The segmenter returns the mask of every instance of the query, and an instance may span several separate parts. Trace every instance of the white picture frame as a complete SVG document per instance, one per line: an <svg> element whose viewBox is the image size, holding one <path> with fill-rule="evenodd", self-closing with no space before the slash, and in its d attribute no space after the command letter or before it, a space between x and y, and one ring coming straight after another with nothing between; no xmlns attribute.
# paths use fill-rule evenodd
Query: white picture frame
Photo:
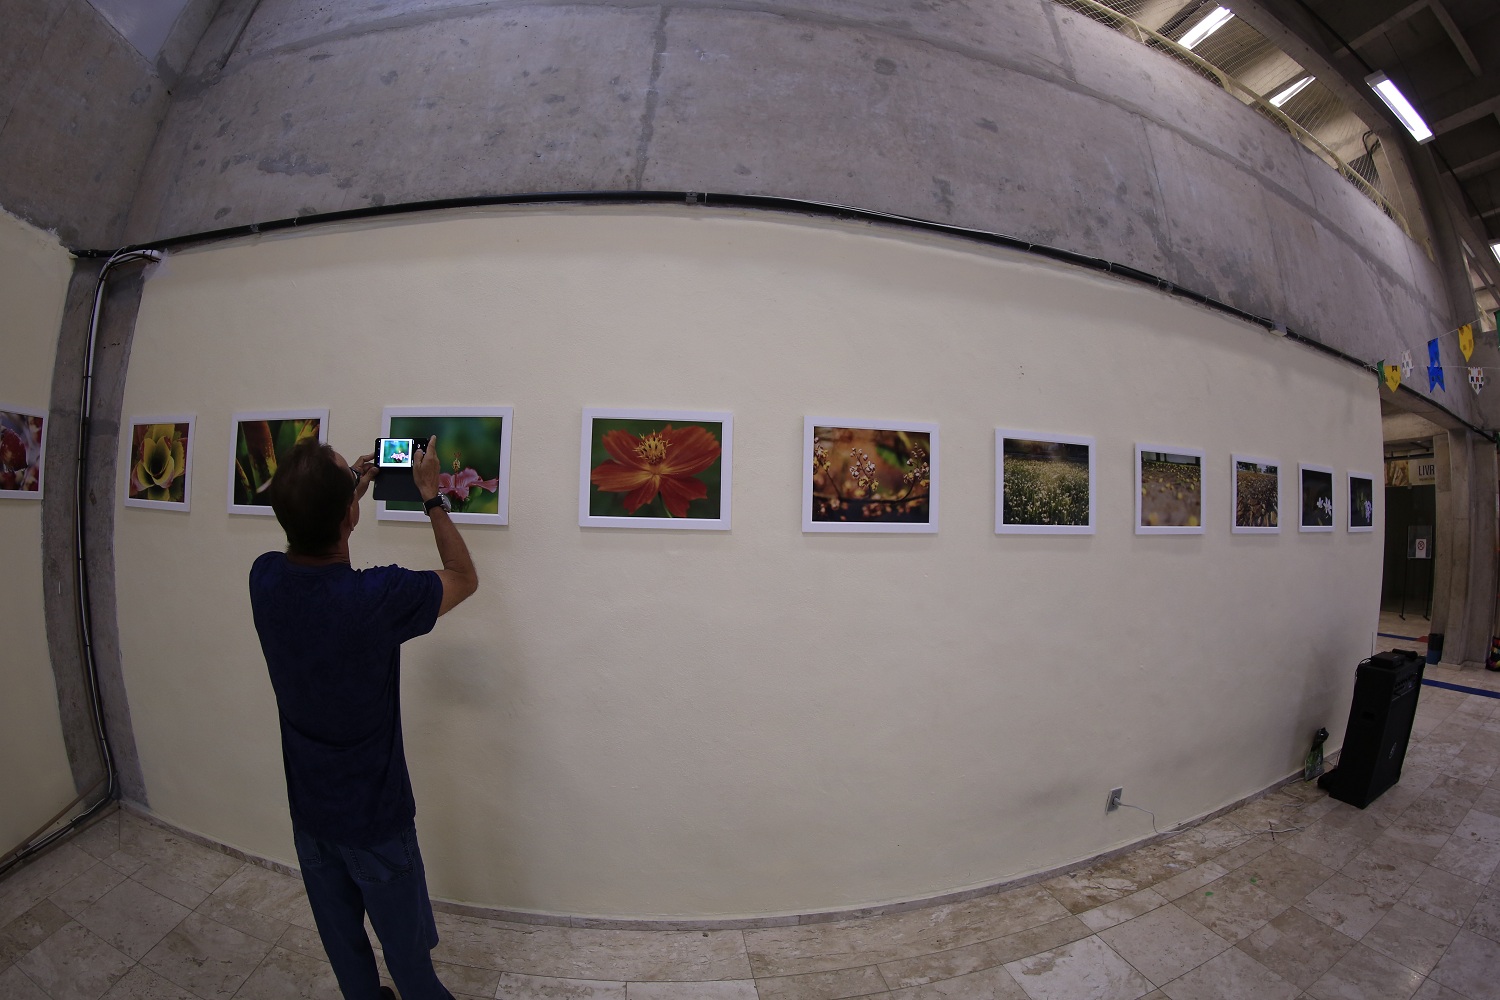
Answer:
<svg viewBox="0 0 1500 1000"><path fill-rule="evenodd" d="M1298 521L1300 533L1332 533L1338 520L1334 496L1334 467L1307 463L1299 463ZM1321 509L1325 514L1314 513Z"/></svg>
<svg viewBox="0 0 1500 1000"><path fill-rule="evenodd" d="M124 472L123 503L126 507L187 512L191 509L193 454L196 443L196 414L176 414L170 415L133 417L126 426L126 433L122 435L125 451L124 459L121 463ZM173 482L179 477L182 482L182 500L152 499L145 494L150 492L150 486L137 479L141 457L137 452L142 443L138 429L170 425L184 435L182 466Z"/></svg>
<svg viewBox="0 0 1500 1000"><path fill-rule="evenodd" d="M1279 534L1283 499L1281 463L1272 459L1236 453L1231 458L1230 522L1232 534ZM1257 495L1260 491L1251 476L1275 476L1275 506L1271 512L1274 523L1265 523L1263 498Z"/></svg>
<svg viewBox="0 0 1500 1000"><path fill-rule="evenodd" d="M1348 512L1345 523L1349 533L1368 533L1374 531L1376 482L1375 477L1367 473L1346 469L1346 508ZM1356 481L1363 482L1366 493L1365 497L1359 500L1359 509L1356 509L1357 486Z"/></svg>
<svg viewBox="0 0 1500 1000"><path fill-rule="evenodd" d="M1094 437L995 428L996 482L995 534L1094 534L1096 530L1096 441ZM1077 476L1081 470L1085 478L1083 484L1086 495L1082 505L1076 500ZM1007 491L1006 476L1008 467L1012 474L1011 490ZM1049 523L1049 518L1059 518L1067 523ZM1076 520L1082 507L1084 520ZM1079 449L1085 451L1080 462Z"/></svg>
<svg viewBox="0 0 1500 1000"><path fill-rule="evenodd" d="M1204 450L1137 442L1135 446L1135 533L1140 535L1169 534L1184 535L1205 533L1207 507L1204 469L1206 454ZM1191 486L1196 478L1196 515L1191 513L1194 503Z"/></svg>
<svg viewBox="0 0 1500 1000"><path fill-rule="evenodd" d="M276 450L281 451L282 422L319 421L315 439L322 444L327 444L329 409L311 409L252 411L238 411L231 416L228 471L227 509L229 513L275 517L265 491L274 475L263 477L264 468L258 471L253 468L241 471L240 443L243 425L262 423L278 425L270 430ZM244 496L253 496L262 502L244 502ZM237 482L242 474L246 477L243 484ZM237 501L237 489L242 496Z"/></svg>
<svg viewBox="0 0 1500 1000"><path fill-rule="evenodd" d="M513 406L389 406L382 409L381 437L420 437L424 443L435 434L438 438L439 458L444 459L439 486L456 506L450 516L455 523L507 525L513 417ZM474 431L483 430L498 446L496 464L491 466L486 455L482 468L462 464L464 449L453 451L451 437L474 433L454 424L462 420L500 421L498 428L476 427ZM376 500L377 521L407 521L426 522L430 519L418 503L404 504L398 501ZM485 507L490 506L483 493L493 493L496 511L464 511L463 506L472 502ZM393 421L398 422L399 432L393 431ZM485 479L492 468L496 475ZM451 468L456 458L460 468ZM445 438L445 423L449 432Z"/></svg>
<svg viewBox="0 0 1500 1000"><path fill-rule="evenodd" d="M805 416L804 423L802 530L808 533L937 533L939 524L939 424L930 422L866 420ZM856 448L873 467L867 497L844 496ZM895 510L905 503L908 507L889 519L880 519L873 513L881 507ZM902 485L901 478L908 474L925 477L926 487L919 485L921 478ZM875 493L905 490L904 496L880 497ZM871 512L869 519L844 520L856 514ZM902 464L897 448L906 448L906 464ZM873 457L860 444L882 454Z"/></svg>
<svg viewBox="0 0 1500 1000"><path fill-rule="evenodd" d="M31 500L41 500L44 496L45 453L47 430L50 420L46 411L0 403L0 435L14 435L19 444L26 464L15 469L7 468L3 469L4 481L12 484L0 487L0 498Z"/></svg>
<svg viewBox="0 0 1500 1000"><path fill-rule="evenodd" d="M729 531L731 526L733 414L725 411L590 407L583 409L580 448L579 525L586 528L612 528ZM674 448L687 448L688 464L676 473L668 472L651 477L650 467L670 468ZM717 452L707 465L702 464L709 454L709 439L717 445ZM622 488L604 488L605 481ZM626 485L637 482L641 484L633 490Z"/></svg>

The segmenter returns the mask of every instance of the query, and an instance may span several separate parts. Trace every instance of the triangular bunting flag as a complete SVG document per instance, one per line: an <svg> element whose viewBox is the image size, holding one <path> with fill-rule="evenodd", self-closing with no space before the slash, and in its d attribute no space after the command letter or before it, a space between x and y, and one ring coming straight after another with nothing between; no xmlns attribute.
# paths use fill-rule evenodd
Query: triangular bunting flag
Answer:
<svg viewBox="0 0 1500 1000"><path fill-rule="evenodd" d="M1472 324L1465 324L1458 329L1458 341L1461 353L1466 362L1471 359L1474 347L1473 329Z"/></svg>
<svg viewBox="0 0 1500 1000"><path fill-rule="evenodd" d="M1446 391L1443 371L1441 364L1439 349L1439 340L1435 338L1428 342L1429 364L1427 371L1429 382L1429 392L1439 389Z"/></svg>
<svg viewBox="0 0 1500 1000"><path fill-rule="evenodd" d="M1410 380L1414 371L1414 361L1410 350L1403 351L1400 364L1400 370L1401 378L1405 380Z"/></svg>
<svg viewBox="0 0 1500 1000"><path fill-rule="evenodd" d="M1401 381L1402 375L1401 369L1397 365L1387 364L1383 360L1379 365L1382 378L1390 391L1395 392L1399 386Z"/></svg>
<svg viewBox="0 0 1500 1000"><path fill-rule="evenodd" d="M1468 381L1475 394L1478 395L1486 383L1484 368L1475 366L1468 369Z"/></svg>

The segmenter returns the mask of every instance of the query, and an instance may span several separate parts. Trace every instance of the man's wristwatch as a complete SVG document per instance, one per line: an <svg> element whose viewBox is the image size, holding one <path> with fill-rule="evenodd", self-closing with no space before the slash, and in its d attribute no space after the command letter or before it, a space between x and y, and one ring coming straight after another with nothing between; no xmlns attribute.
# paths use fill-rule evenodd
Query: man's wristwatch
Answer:
<svg viewBox="0 0 1500 1000"><path fill-rule="evenodd" d="M424 503L424 512L430 517L433 510L440 507L446 512L451 513L452 509L452 503L446 493L439 493Z"/></svg>

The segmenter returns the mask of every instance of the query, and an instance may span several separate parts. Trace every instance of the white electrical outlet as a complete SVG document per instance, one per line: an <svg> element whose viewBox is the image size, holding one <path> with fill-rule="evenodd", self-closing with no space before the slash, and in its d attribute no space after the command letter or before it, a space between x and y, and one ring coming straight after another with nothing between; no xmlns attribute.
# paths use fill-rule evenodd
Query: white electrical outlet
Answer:
<svg viewBox="0 0 1500 1000"><path fill-rule="evenodd" d="M1116 787L1110 791L1106 809L1107 812L1115 811L1121 804L1123 793L1123 787Z"/></svg>

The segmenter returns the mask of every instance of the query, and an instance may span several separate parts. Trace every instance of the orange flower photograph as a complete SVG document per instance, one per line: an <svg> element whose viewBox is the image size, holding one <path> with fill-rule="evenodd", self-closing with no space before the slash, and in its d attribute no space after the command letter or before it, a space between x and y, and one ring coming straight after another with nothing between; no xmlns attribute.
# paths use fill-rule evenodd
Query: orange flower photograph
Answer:
<svg viewBox="0 0 1500 1000"><path fill-rule="evenodd" d="M656 411L591 409L584 410L580 494L580 526L710 529L728 529L732 416L727 413L691 411Z"/></svg>

